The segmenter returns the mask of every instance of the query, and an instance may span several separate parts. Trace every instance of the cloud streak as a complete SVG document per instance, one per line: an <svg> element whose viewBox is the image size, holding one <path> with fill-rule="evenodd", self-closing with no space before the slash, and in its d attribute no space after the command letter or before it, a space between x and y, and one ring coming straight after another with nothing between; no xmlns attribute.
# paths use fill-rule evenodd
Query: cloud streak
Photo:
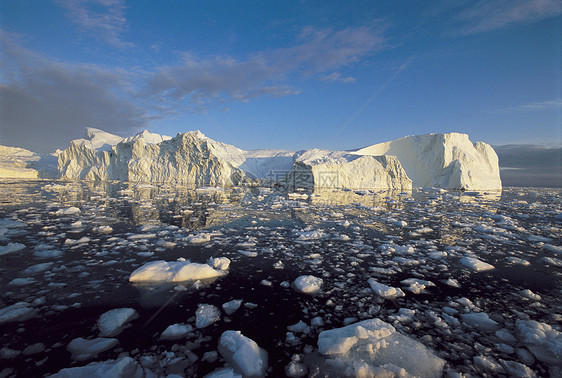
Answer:
<svg viewBox="0 0 562 378"><path fill-rule="evenodd" d="M27 49L20 44L17 37L0 31L0 42L4 51L0 58L0 119L3 129L0 135L0 144L19 146L40 152L67 145L69 140L78 137L86 125L119 134L127 134L148 126L150 121L188 112L203 112L212 107L225 106L233 102L248 102L258 98L291 96L300 93L299 84L308 80L329 80L333 82L351 82L356 79L342 76L339 70L358 62L384 47L384 39L381 33L368 28L351 28L339 31L305 28L292 47L259 51L242 58L227 56L198 56L188 52L182 53L177 63L146 71L134 71L122 68L109 68L91 64L73 64L62 62Z"/></svg>
<svg viewBox="0 0 562 378"><path fill-rule="evenodd" d="M516 24L535 22L542 19L559 16L562 12L562 2L558 0L512 0L508 1L496 0L482 0L472 4L471 6L461 11L455 18L456 22L460 23L459 34L466 35L492 31Z"/></svg>
<svg viewBox="0 0 562 378"><path fill-rule="evenodd" d="M100 127L110 132L126 132L146 125L147 112L134 102L129 91L129 81L130 73L116 69L105 69L91 64L68 64L59 62L25 49L15 42L10 36L0 33L0 40L3 50L1 65L3 69L0 84L0 119L2 126L0 137L0 144L23 146L38 152L45 152L56 147L62 147L86 126Z"/></svg>
<svg viewBox="0 0 562 378"><path fill-rule="evenodd" d="M125 6L123 0L55 0L63 8L64 8L69 19L78 26L80 30L98 37L110 44L120 48L133 46L131 43L123 41L120 36L127 28L127 21L125 17Z"/></svg>
<svg viewBox="0 0 562 378"><path fill-rule="evenodd" d="M562 98L538 102L534 102L514 107L507 108L501 110L505 111L538 111L551 110L562 109Z"/></svg>
<svg viewBox="0 0 562 378"><path fill-rule="evenodd" d="M291 47L257 52L242 59L226 56L199 57L188 52L183 53L178 64L160 67L156 73L150 77L144 91L144 95L165 99L171 108L177 108L178 104L188 102L199 107L211 102L238 101L247 101L255 97L268 96L277 97L298 94L299 90L286 83L294 79L298 80L315 79L339 82L354 82L355 78L343 77L337 70L356 62L384 47L385 41L381 32L366 28L350 28L339 31L323 29L305 28L297 39L297 44Z"/></svg>

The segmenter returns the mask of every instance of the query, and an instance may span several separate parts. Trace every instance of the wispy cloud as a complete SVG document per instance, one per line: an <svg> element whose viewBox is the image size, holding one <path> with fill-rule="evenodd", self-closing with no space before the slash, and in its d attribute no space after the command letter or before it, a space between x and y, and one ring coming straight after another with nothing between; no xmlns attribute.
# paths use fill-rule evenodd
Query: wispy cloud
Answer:
<svg viewBox="0 0 562 378"><path fill-rule="evenodd" d="M148 112L133 100L131 90L132 73L118 69L108 69L89 64L67 64L22 48L12 37L0 32L0 42L3 52L0 62L2 69L0 77L0 120L3 130L0 136L0 144L22 146L40 152L45 152L46 145L52 148L65 146L69 140L80 136L85 126L100 127L110 132L121 133L128 133L132 130L146 125Z"/></svg>
<svg viewBox="0 0 562 378"><path fill-rule="evenodd" d="M477 2L473 3L467 8L458 13L455 19L460 25L459 33L465 35L473 34L495 30L515 24L534 22L543 19L557 16L562 14L562 1L558 0L482 0Z"/></svg>
<svg viewBox="0 0 562 378"><path fill-rule="evenodd" d="M3 51L0 62L0 120L7 131L0 134L0 144L20 146L45 153L45 146L66 146L69 140L80 136L85 125L95 127L119 134L128 134L139 128L146 127L150 121L188 112L202 112L212 107L223 108L234 102L248 102L257 98L290 96L300 93L299 85L306 80L330 80L334 82L350 82L352 78L341 76L340 70L372 54L384 45L384 39L379 33L366 28L358 28L339 31L309 29L299 35L294 46L280 49L259 51L242 58L227 56L198 56L187 52L180 55L177 63L146 71L134 71L123 68L110 68L92 64L65 63L48 56L34 52L22 46L17 37L0 31L0 43Z"/></svg>
<svg viewBox="0 0 562 378"><path fill-rule="evenodd" d="M558 98L560 99L556 99L538 102L534 102L513 107L505 108L501 110L505 111L540 111L545 110L562 109L562 98Z"/></svg>
<svg viewBox="0 0 562 378"><path fill-rule="evenodd" d="M121 39L120 34L127 29L127 22L125 16L125 9L124 0L56 0L57 3L66 10L67 15L82 31L87 32L104 40L115 47L128 47L133 45Z"/></svg>
<svg viewBox="0 0 562 378"><path fill-rule="evenodd" d="M297 44L291 47L257 52L242 59L229 56L200 57L188 52L183 54L179 63L161 67L156 74L151 77L144 94L165 99L176 108L177 102L188 101L199 106L209 101L226 101L231 100L246 101L257 96L285 96L299 93L299 89L287 84L294 78L298 80L315 79L348 82L355 81L350 77L342 77L338 70L356 62L384 47L385 40L382 36L382 32L368 28L351 28L339 31L321 29L307 28L297 37Z"/></svg>

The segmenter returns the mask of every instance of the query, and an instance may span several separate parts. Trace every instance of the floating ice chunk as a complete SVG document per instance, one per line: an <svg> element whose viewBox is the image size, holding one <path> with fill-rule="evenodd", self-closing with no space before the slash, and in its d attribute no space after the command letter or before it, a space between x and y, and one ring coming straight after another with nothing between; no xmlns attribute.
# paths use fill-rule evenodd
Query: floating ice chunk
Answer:
<svg viewBox="0 0 562 378"><path fill-rule="evenodd" d="M232 300L228 302L227 302L222 305L223 310L229 315L230 315L237 311L240 307L242 303L242 300Z"/></svg>
<svg viewBox="0 0 562 378"><path fill-rule="evenodd" d="M319 291L323 283L323 279L310 275L304 275L296 278L293 284L296 289L301 292L307 294L311 294Z"/></svg>
<svg viewBox="0 0 562 378"><path fill-rule="evenodd" d="M218 350L221 354L232 366L236 371L247 377L263 377L268 366L267 359L267 353L264 349L260 348L256 342L245 336L239 331L228 330L223 332L219 340Z"/></svg>
<svg viewBox="0 0 562 378"><path fill-rule="evenodd" d="M307 231L299 232L297 233L298 237L295 239L298 241L304 241L317 240L322 239L326 237L326 234L319 230L313 230L311 231Z"/></svg>
<svg viewBox="0 0 562 378"><path fill-rule="evenodd" d="M533 378L537 377L536 373L531 369L525 365L515 361L508 361L500 359L500 363L508 375L514 377L529 378Z"/></svg>
<svg viewBox="0 0 562 378"><path fill-rule="evenodd" d="M368 278L368 282L373 292L378 295L386 299L393 299L405 296L405 293L399 288L392 287L378 282L373 278Z"/></svg>
<svg viewBox="0 0 562 378"><path fill-rule="evenodd" d="M489 356L475 356L473 359L474 364L478 367L485 372L491 373L495 375L505 373L504 369L502 367L493 357Z"/></svg>
<svg viewBox="0 0 562 378"><path fill-rule="evenodd" d="M130 235L126 238L129 240L134 240L151 239L156 237L156 234L154 233L147 233L143 234L136 234Z"/></svg>
<svg viewBox="0 0 562 378"><path fill-rule="evenodd" d="M174 324L169 326L164 330L160 336L160 340L175 340L180 339L186 337L187 334L193 330L193 328L191 325L181 324Z"/></svg>
<svg viewBox="0 0 562 378"><path fill-rule="evenodd" d="M67 349L72 355L72 360L82 361L94 358L100 353L112 348L118 344L118 340L114 338L99 338L88 340L80 337L75 339L74 339L67 345Z"/></svg>
<svg viewBox="0 0 562 378"><path fill-rule="evenodd" d="M77 377L100 378L115 377L115 378L138 377L145 376L142 369L135 360L128 356L115 360L111 360L100 362L93 362L85 366L66 368L50 376L53 378L73 378Z"/></svg>
<svg viewBox="0 0 562 378"><path fill-rule="evenodd" d="M138 318L138 314L137 311L131 308L119 308L110 310L101 315L97 323L98 328L100 331L100 335L106 337L116 336L116 335L120 334L130 321Z"/></svg>
<svg viewBox="0 0 562 378"><path fill-rule="evenodd" d="M464 257L460 259L460 263L466 267L472 270L477 272L491 270L496 268L493 265L486 263L478 259L470 257Z"/></svg>
<svg viewBox="0 0 562 378"><path fill-rule="evenodd" d="M205 375L205 378L243 378L243 376L237 373L231 368L222 368L212 372L209 374Z"/></svg>
<svg viewBox="0 0 562 378"><path fill-rule="evenodd" d="M68 246L72 246L76 245L89 243L91 240L89 237L85 236L77 240L73 239L66 239L64 244Z"/></svg>
<svg viewBox="0 0 562 378"><path fill-rule="evenodd" d="M53 262L48 262L44 263L41 263L30 266L24 270L24 273L31 274L42 272L51 268L54 264Z"/></svg>
<svg viewBox="0 0 562 378"><path fill-rule="evenodd" d="M204 244L210 242L211 238L211 234L200 233L200 234L195 235L188 237L188 241L192 244L196 245L200 244Z"/></svg>
<svg viewBox="0 0 562 378"><path fill-rule="evenodd" d="M531 300L532 301L539 301L543 298L541 296L535 293L528 289L526 289L521 291L520 290L520 295L527 299Z"/></svg>
<svg viewBox="0 0 562 378"><path fill-rule="evenodd" d="M63 215L65 216L78 214L82 211L79 208L75 207L67 207L69 208L60 209L55 212L56 215Z"/></svg>
<svg viewBox="0 0 562 378"><path fill-rule="evenodd" d="M47 259L61 257L63 254L63 252L59 250L47 249L36 249L33 254L36 257L40 259Z"/></svg>
<svg viewBox="0 0 562 378"><path fill-rule="evenodd" d="M408 290L415 294L419 294L424 292L427 287L436 286L433 282L425 280L418 279L412 278L411 278L404 280L400 281L401 284L407 286L406 290Z"/></svg>
<svg viewBox="0 0 562 378"><path fill-rule="evenodd" d="M562 254L562 246L558 246L550 244L545 244L544 247L544 249L555 253Z"/></svg>
<svg viewBox="0 0 562 378"><path fill-rule="evenodd" d="M222 271L228 270L231 260L226 257L212 257L208 260L208 264L214 268L219 270Z"/></svg>
<svg viewBox="0 0 562 378"><path fill-rule="evenodd" d="M488 314L483 312L478 313L473 313L461 314L462 320L469 325L483 332L490 333L498 330L500 327L499 323L489 318Z"/></svg>
<svg viewBox="0 0 562 378"><path fill-rule="evenodd" d="M526 266L530 266L530 262L526 260L516 257L508 257L507 259L507 263L510 264Z"/></svg>
<svg viewBox="0 0 562 378"><path fill-rule="evenodd" d="M559 267L562 267L562 260L556 258L546 257L546 256L540 259L547 264Z"/></svg>
<svg viewBox="0 0 562 378"><path fill-rule="evenodd" d="M519 337L539 361L558 366L562 366L562 333L553 328L548 324L531 320L524 320L518 319L516 322L516 327Z"/></svg>
<svg viewBox="0 0 562 378"><path fill-rule="evenodd" d="M20 251L26 248L25 244L19 243L9 243L5 246L0 246L0 255L4 255Z"/></svg>
<svg viewBox="0 0 562 378"><path fill-rule="evenodd" d="M242 250L238 250L237 252L247 257L257 257L258 255L259 254L255 251Z"/></svg>
<svg viewBox="0 0 562 378"><path fill-rule="evenodd" d="M379 319L371 319L352 324L344 327L321 332L318 337L318 353L327 356L339 366L330 366L342 373L349 368L353 368L359 363L364 363L371 367L379 367L386 368L390 363L400 369L404 369L410 374L426 377L441 377L445 361L435 355L422 344L397 332L393 326Z"/></svg>
<svg viewBox="0 0 562 378"><path fill-rule="evenodd" d="M204 328L220 320L221 316L220 310L216 306L208 304L199 304L197 309L195 313L196 317L196 328Z"/></svg>
<svg viewBox="0 0 562 378"><path fill-rule="evenodd" d="M168 262L160 260L147 263L133 271L129 278L129 282L177 282L213 278L219 277L225 274L223 271L219 271L206 264L194 263L187 261L178 261Z"/></svg>
<svg viewBox="0 0 562 378"><path fill-rule="evenodd" d="M36 310L32 307L30 303L26 302L18 302L14 304L0 309L0 324L15 321L23 321L31 318L36 314Z"/></svg>
<svg viewBox="0 0 562 378"><path fill-rule="evenodd" d="M34 278L30 277L26 277L24 278L16 278L7 283L9 284L7 285L18 286L22 286L32 284L36 282L36 281Z"/></svg>
<svg viewBox="0 0 562 378"><path fill-rule="evenodd" d="M103 234L109 234L113 232L113 228L111 226L107 225L103 226L96 227L92 230L95 232Z"/></svg>
<svg viewBox="0 0 562 378"><path fill-rule="evenodd" d="M287 328L290 332L299 333L308 333L310 332L310 328L306 323L301 320L299 322L293 325L289 325Z"/></svg>

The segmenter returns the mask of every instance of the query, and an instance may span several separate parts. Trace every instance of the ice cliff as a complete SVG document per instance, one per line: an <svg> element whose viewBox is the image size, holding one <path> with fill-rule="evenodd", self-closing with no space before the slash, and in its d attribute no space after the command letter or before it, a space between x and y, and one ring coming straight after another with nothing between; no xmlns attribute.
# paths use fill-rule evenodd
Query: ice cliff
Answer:
<svg viewBox="0 0 562 378"><path fill-rule="evenodd" d="M491 146L482 142L472 143L466 134L452 133L411 136L351 151L332 151L315 149L297 152L278 150L262 150L246 151L225 143L217 142L198 131L193 131L170 137L144 131L132 137L124 138L96 129L88 128L83 139L74 140L69 147L58 154L58 174L61 179L112 180L139 182L153 182L195 186L233 186L266 180L291 188L331 188L408 190L413 187L437 187L446 189L487 190L501 189L498 158Z"/></svg>
<svg viewBox="0 0 562 378"><path fill-rule="evenodd" d="M22 179L51 178L56 176L56 156L50 155L40 155L31 151L21 148L14 147L0 146L0 178L15 178Z"/></svg>
<svg viewBox="0 0 562 378"><path fill-rule="evenodd" d="M471 143L467 134L453 133L431 134L413 136L409 136L392 141L373 145L352 152L359 155L392 155L397 157L415 187L437 187L447 189L482 190L496 190L501 189L498 158L495 152L491 146L482 142Z"/></svg>

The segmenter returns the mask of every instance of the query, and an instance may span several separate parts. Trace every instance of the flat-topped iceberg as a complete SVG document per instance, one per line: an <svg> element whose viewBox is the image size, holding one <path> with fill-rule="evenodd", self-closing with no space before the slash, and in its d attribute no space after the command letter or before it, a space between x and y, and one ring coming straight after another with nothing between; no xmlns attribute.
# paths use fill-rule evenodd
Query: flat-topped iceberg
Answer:
<svg viewBox="0 0 562 378"><path fill-rule="evenodd" d="M499 172L499 164L497 155L490 145L482 142L473 143L469 139L468 135L459 133L435 133L425 135L409 136L392 141L377 144L360 149L352 153L360 155L391 155L397 157L415 187L437 187L447 189L486 190L496 190L501 189L501 182Z"/></svg>
<svg viewBox="0 0 562 378"><path fill-rule="evenodd" d="M207 264L193 263L186 261L175 261L169 262L161 260L147 263L132 272L129 278L129 282L177 282L215 278L225 275L225 271L215 269Z"/></svg>
<svg viewBox="0 0 562 378"><path fill-rule="evenodd" d="M391 325L379 319L368 319L340 328L322 331L318 337L318 352L327 359L321 369L325 370L326 376L341 376L352 371L354 376L393 376L392 372L405 376L406 374L424 377L441 377L443 372L444 360L438 357L430 350L422 344L400 333Z"/></svg>

